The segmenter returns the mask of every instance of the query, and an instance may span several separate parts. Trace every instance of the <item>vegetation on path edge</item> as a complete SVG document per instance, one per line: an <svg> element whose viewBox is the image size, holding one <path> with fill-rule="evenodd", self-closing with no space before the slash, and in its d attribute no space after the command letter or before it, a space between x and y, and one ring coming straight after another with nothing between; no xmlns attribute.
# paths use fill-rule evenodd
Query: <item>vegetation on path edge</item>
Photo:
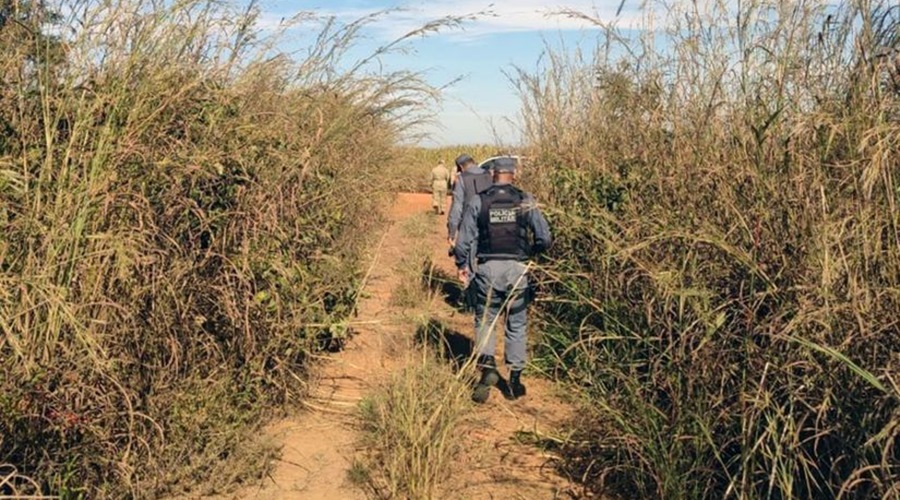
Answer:
<svg viewBox="0 0 900 500"><path fill-rule="evenodd" d="M130 0L123 2L84 1L65 11L50 12L43 2L0 2L0 226L0 463L14 464L21 480L2 469L1 494L51 494L95 498L154 497L177 493L214 477L219 488L260 473L273 453L250 438L262 418L302 395L311 356L344 332L340 325L354 310L362 252L392 184L377 182L401 134L433 95L415 74L373 74L365 64L337 71L360 29L373 18L343 26L324 19L318 40L305 59L296 61L274 51L278 35L259 31L256 5L239 12L220 2L197 0L164 3Z"/></svg>
<svg viewBox="0 0 900 500"><path fill-rule="evenodd" d="M894 498L900 495L900 324L900 161L900 10L894 2L754 2L673 4L653 19L654 30L635 36L605 27L596 54L548 53L539 72L518 72L533 169L528 179L558 235L556 249L542 268L540 366L565 382L585 401L571 440L564 445L567 471L596 493L647 498Z"/></svg>

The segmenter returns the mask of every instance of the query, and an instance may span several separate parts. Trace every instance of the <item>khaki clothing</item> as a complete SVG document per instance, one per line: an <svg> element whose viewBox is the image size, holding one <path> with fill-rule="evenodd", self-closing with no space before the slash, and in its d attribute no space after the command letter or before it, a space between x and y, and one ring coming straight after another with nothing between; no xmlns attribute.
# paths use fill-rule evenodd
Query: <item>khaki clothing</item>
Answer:
<svg viewBox="0 0 900 500"><path fill-rule="evenodd" d="M443 213L450 181L450 173L448 169L442 165L437 165L431 172L433 200L432 207L439 209L439 213Z"/></svg>

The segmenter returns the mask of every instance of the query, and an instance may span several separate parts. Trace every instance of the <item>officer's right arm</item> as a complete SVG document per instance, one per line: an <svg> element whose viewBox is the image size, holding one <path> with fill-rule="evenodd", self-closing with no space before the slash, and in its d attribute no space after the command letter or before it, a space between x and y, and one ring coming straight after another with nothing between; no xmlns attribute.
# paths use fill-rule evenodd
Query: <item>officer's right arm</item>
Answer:
<svg viewBox="0 0 900 500"><path fill-rule="evenodd" d="M451 206L448 217L448 237L451 241L456 239L462 216L464 201L464 196L463 183L460 175L458 175L453 189Z"/></svg>
<svg viewBox="0 0 900 500"><path fill-rule="evenodd" d="M478 236L478 225L477 218L481 208L481 201L479 197L473 196L466 205L466 206L459 229L459 233L454 248L455 261L458 268L472 269L473 246L477 242Z"/></svg>

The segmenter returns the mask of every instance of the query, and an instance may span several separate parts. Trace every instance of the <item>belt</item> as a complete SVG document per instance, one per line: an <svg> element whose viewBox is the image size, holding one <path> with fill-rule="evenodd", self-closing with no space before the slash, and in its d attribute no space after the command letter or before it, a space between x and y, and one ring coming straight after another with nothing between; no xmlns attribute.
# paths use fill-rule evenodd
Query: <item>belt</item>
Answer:
<svg viewBox="0 0 900 500"><path fill-rule="evenodd" d="M510 254L498 254L494 255L490 255L478 256L477 260L479 264L490 261L510 261L523 262L528 260L527 256L514 255Z"/></svg>

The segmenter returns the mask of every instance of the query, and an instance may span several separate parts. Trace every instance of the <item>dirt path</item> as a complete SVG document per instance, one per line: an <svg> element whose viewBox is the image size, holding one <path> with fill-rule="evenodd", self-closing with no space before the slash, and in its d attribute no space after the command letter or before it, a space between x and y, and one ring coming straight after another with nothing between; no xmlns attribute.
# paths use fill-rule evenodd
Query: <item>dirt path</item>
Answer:
<svg viewBox="0 0 900 500"><path fill-rule="evenodd" d="M343 351L325 358L308 405L310 410L273 426L269 433L284 447L275 472L259 486L242 490L233 498L286 499L364 499L366 494L349 483L347 473L359 451L356 425L358 402L379 382L402 367L405 357L400 355L411 346L414 327L391 303L391 295L400 279L394 270L411 248L427 244L434 248L435 274L439 277L451 276L453 266L446 254L445 218L433 217L435 229L427 242L410 240L402 229L404 221L429 211L431 195L403 194L398 197L391 212L391 224L373 255L373 261L360 304L356 334ZM473 416L463 433L467 448L447 489L447 498L570 498L568 483L554 474L545 455L529 442L536 436L542 437L570 411L553 392L552 385L540 380L528 379L528 397L516 402L507 402L496 391L486 405L472 408ZM442 327L458 349L471 348L472 317L453 307L459 289L447 279L435 294L428 312L432 323Z"/></svg>

